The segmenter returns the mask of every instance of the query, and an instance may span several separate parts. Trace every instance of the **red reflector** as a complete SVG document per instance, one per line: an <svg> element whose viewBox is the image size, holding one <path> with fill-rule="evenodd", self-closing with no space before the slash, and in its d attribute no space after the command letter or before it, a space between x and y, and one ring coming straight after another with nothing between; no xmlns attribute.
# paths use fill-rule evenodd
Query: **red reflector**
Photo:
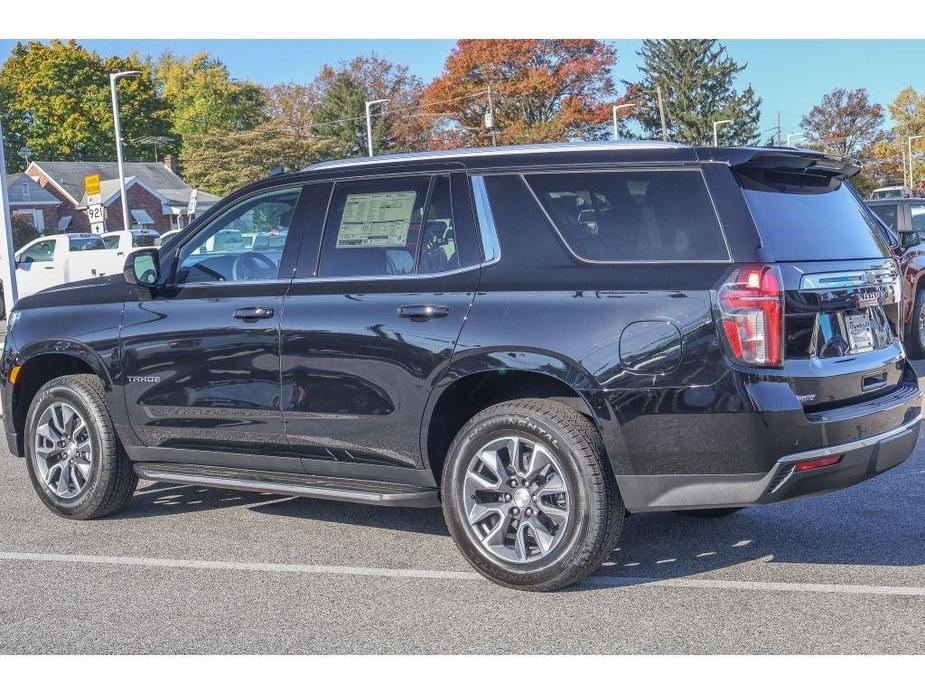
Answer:
<svg viewBox="0 0 925 694"><path fill-rule="evenodd" d="M794 466L794 470L798 472L812 470L833 465L839 462L843 456L840 455L830 455L808 460L798 463Z"/></svg>

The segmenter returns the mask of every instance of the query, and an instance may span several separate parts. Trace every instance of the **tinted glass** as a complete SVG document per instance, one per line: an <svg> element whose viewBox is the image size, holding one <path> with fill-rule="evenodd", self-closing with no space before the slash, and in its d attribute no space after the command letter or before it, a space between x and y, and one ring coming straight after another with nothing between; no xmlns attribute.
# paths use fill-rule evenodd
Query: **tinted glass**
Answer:
<svg viewBox="0 0 925 694"><path fill-rule="evenodd" d="M445 176L435 177L422 233L421 246L417 272L426 274L444 272L459 268L460 264L457 252L450 191L450 178Z"/></svg>
<svg viewBox="0 0 925 694"><path fill-rule="evenodd" d="M598 261L653 261L728 260L728 252L702 176L699 171L651 171L639 172L576 173L530 175L526 179L572 252L584 259Z"/></svg>
<svg viewBox="0 0 925 694"><path fill-rule="evenodd" d="M897 205L876 205L871 208L876 215L894 232L898 232L897 219Z"/></svg>
<svg viewBox="0 0 925 694"><path fill-rule="evenodd" d="M117 236L104 237L103 241L106 249L113 249L117 248L119 240Z"/></svg>
<svg viewBox="0 0 925 694"><path fill-rule="evenodd" d="M872 258L890 256L890 250L872 218L844 181L830 176L785 172L767 169L738 172L748 203L762 239L778 261Z"/></svg>
<svg viewBox="0 0 925 694"><path fill-rule="evenodd" d="M95 250L105 249L106 247L101 236L95 235L91 235L87 237L70 237L69 244L69 249L73 252Z"/></svg>
<svg viewBox="0 0 925 694"><path fill-rule="evenodd" d="M259 194L240 203L204 227L180 249L176 281L180 283L201 282L257 281L277 278L283 248L268 248L261 251L248 250L244 242L245 235L272 234L286 238L299 197L300 189L295 188Z"/></svg>
<svg viewBox="0 0 925 694"><path fill-rule="evenodd" d="M336 184L325 227L319 274L323 277L343 277L400 275L413 274L419 235L421 231L424 207L430 183L430 177L414 177Z"/></svg>
<svg viewBox="0 0 925 694"><path fill-rule="evenodd" d="M133 234L132 240L132 244L134 248L143 247L160 246L160 235L156 232L152 231L151 233L145 234Z"/></svg>

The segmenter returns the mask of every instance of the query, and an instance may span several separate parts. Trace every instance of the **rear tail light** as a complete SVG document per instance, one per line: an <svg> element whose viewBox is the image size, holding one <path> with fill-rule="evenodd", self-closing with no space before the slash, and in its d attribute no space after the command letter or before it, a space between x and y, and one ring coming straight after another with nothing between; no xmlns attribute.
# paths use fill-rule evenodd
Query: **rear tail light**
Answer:
<svg viewBox="0 0 925 694"><path fill-rule="evenodd" d="M740 363L757 366L782 366L783 301L782 282L778 269L774 266L757 265L737 268L719 290L717 295L723 329L732 357Z"/></svg>

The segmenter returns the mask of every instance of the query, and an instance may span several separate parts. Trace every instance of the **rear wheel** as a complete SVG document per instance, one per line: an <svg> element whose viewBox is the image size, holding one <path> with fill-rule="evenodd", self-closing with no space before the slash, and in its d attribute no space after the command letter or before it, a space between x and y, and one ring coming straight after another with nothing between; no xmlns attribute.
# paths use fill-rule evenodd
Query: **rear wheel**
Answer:
<svg viewBox="0 0 925 694"><path fill-rule="evenodd" d="M59 515L76 519L90 519L106 516L124 507L130 499L139 481L117 437L104 398L104 388L99 378L87 373L57 377L43 386L33 400L27 414L25 428L25 450L28 469L34 488L47 507Z"/></svg>
<svg viewBox="0 0 925 694"><path fill-rule="evenodd" d="M925 289L919 289L916 294L912 316L910 323L908 338L906 342L907 351L912 358L919 359L925 357Z"/></svg>
<svg viewBox="0 0 925 694"><path fill-rule="evenodd" d="M490 407L476 415L458 433L450 449L442 482L445 519L457 546L478 571L491 580L508 587L537 591L554 590L576 582L595 571L612 551L622 527L624 507L607 463L599 433L583 415L557 402L531 399L506 402Z"/></svg>

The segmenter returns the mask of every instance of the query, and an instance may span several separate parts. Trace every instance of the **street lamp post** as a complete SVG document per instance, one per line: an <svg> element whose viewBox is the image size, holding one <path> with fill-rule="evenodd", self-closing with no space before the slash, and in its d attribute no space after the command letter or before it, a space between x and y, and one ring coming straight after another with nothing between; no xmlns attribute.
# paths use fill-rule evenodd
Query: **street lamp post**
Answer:
<svg viewBox="0 0 925 694"><path fill-rule="evenodd" d="M618 110L627 109L636 107L636 103L627 103L625 104L617 105L613 105L612 109L613 113L613 140L619 140L618 129L618 123L617 114Z"/></svg>
<svg viewBox="0 0 925 694"><path fill-rule="evenodd" d="M378 99L365 102L366 125L367 129L368 151L369 158L373 156L373 144L371 118L371 106L382 103L386 103L390 99Z"/></svg>
<svg viewBox="0 0 925 694"><path fill-rule="evenodd" d="M126 194L123 159L121 126L119 110L119 100L116 81L120 78L139 75L141 71L129 70L110 74L110 83L115 132L117 160L120 185L120 193L123 221L123 227L129 230L128 205Z"/></svg>
<svg viewBox="0 0 925 694"><path fill-rule="evenodd" d="M916 135L912 136L908 136L907 139L908 164L909 170L909 188L914 187L913 157L912 154L912 142L925 136L921 135Z"/></svg>
<svg viewBox="0 0 925 694"><path fill-rule="evenodd" d="M713 143L714 147L718 147L718 128L720 125L732 123L734 121L730 119L725 119L723 120L713 121Z"/></svg>
<svg viewBox="0 0 925 694"><path fill-rule="evenodd" d="M795 137L795 139L804 139L806 136L801 133L798 132L794 133L787 133L787 146L789 149L792 145L792 141Z"/></svg>

